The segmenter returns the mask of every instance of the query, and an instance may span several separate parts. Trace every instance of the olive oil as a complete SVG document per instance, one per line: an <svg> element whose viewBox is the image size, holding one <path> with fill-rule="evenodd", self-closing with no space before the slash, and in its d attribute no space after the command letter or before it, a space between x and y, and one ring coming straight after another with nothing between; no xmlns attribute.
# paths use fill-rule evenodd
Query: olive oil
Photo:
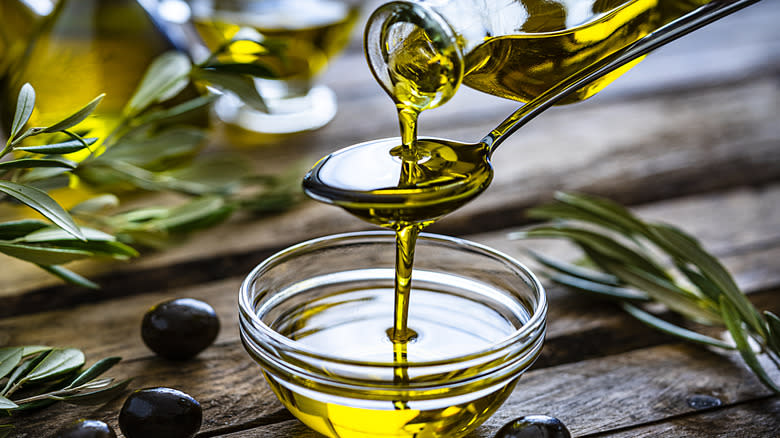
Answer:
<svg viewBox="0 0 780 438"><path fill-rule="evenodd" d="M201 14L195 9L194 24L205 44L212 50L238 36L241 29L249 29L251 35L269 43L279 49L280 53L270 50L260 50L256 44L249 42L236 42L222 61L245 62L259 62L272 68L279 79L309 81L324 70L330 60L346 46L352 28L358 16L357 6L335 0L275 0L256 2L239 0L235 1L216 1L214 12Z"/></svg>
<svg viewBox="0 0 780 438"><path fill-rule="evenodd" d="M408 315L410 326L417 335L407 342L393 342L387 338L385 329L393 317L392 304L393 287L382 281L361 279L357 274L349 281L328 285L319 298L300 302L297 308L288 309L274 321L274 330L312 351L327 351L335 359L353 360L357 358L366 363L395 363L395 378L403 380L403 387L407 388L445 377L425 374L406 369L402 364L447 360L485 350L515 332L531 316L523 306L512 306L509 317L468 296L468 291L475 287L462 277L450 274L437 278L424 271L420 275L420 285L414 288L415 303ZM516 378L489 385L477 377L472 384L450 395L434 394L405 394L405 390L383 389L359 394L352 388L337 389L320 387L317 381L300 382L282 381L267 372L266 377L277 396L292 413L313 429L329 437L346 438L400 437L419 438L455 438L463 436L491 414L505 400L516 384ZM451 379L467 378L487 371L490 364L469 368L465 375L452 375ZM300 293L300 285L290 293Z"/></svg>

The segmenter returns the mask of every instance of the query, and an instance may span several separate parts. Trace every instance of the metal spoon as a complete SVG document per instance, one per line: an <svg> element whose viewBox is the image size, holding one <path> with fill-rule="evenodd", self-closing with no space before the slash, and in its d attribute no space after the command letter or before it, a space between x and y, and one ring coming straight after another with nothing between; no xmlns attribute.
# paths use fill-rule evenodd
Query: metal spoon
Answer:
<svg viewBox="0 0 780 438"><path fill-rule="evenodd" d="M577 72L519 108L477 143L465 143L426 137L417 138L418 143L437 143L450 149L451 153L469 157L473 166L468 171L446 178L435 178L431 181L420 180L417 185L399 183L399 175L411 164L390 157L393 147L399 144L398 139L380 139L358 144L338 151L318 161L305 177L303 183L304 191L316 200L340 206L365 219L376 213L379 204L390 210L401 211L405 216L392 219L398 222L426 222L451 211L472 199L488 187L492 174L490 159L497 148L506 138L535 117L572 93L620 67L678 38L754 3L760 0L713 0L708 3L671 22L630 45ZM422 187L428 195L424 200L419 195ZM482 179L477 185L472 175L480 175ZM458 197L458 202L452 202L453 195ZM436 209L437 203L448 204ZM426 164L421 160L421 169Z"/></svg>

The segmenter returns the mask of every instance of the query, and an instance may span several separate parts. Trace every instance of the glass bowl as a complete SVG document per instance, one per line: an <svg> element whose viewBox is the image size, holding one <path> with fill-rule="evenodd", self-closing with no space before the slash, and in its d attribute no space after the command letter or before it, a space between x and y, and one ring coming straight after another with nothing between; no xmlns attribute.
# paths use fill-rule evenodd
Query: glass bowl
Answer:
<svg viewBox="0 0 780 438"><path fill-rule="evenodd" d="M306 425L324 435L335 438L377 437L456 438L466 435L484 421L506 400L523 372L534 362L542 347L546 326L547 300L542 286L533 273L514 259L482 245L461 239L422 233L417 243L407 326L418 335L407 343L392 343L386 332L393 324L395 238L393 232L373 231L328 236L304 242L275 254L256 267L242 283L239 300L241 338L249 355L260 365L269 384L281 402Z"/></svg>

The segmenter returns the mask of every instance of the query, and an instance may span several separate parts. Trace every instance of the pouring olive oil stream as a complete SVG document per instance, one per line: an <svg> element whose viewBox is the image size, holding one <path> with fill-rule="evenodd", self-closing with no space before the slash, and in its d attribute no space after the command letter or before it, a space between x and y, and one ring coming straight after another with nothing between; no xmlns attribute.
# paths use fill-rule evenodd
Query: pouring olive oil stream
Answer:
<svg viewBox="0 0 780 438"><path fill-rule="evenodd" d="M425 6L425 2L392 2L381 7L370 17L365 34L365 47L372 73L397 105L401 137L373 140L347 147L319 160L303 179L304 190L311 198L338 206L368 222L396 231L395 311L393 325L385 332L393 344L394 360L398 365L396 377L403 380L407 344L416 341L417 333L407 324L416 238L422 229L476 197L488 187L494 175L490 160L498 145L528 121L555 104L577 102L592 96L656 48L759 0L667 1L643 0L569 0L557 2L530 0L521 2L526 9L525 22L512 23L512 29L523 29L510 35L484 37L464 54L470 45L438 12ZM417 137L417 118L422 111L440 106L453 96L461 82L485 93L527 102L476 144L436 138ZM404 409L400 401L396 409Z"/></svg>

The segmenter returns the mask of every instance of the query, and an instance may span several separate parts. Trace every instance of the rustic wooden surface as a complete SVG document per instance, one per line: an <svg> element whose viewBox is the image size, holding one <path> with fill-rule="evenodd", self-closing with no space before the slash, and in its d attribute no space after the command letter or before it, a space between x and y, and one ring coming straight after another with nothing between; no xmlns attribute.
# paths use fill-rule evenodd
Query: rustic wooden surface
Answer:
<svg viewBox="0 0 780 438"><path fill-rule="evenodd" d="M780 312L780 30L780 2L766 0L656 52L598 96L586 102L549 111L509 139L496 154L496 179L483 196L433 227L431 231L462 236L524 259L522 248L530 245L565 258L571 249L560 243L510 241L506 234L528 223L523 210L550 198L555 190L577 190L608 196L629 205L643 217L669 222L688 230L721 259L758 308ZM308 200L287 213L260 219L241 216L164 252L149 254L131 263L81 263L73 267L104 285L98 293L62 285L34 268L5 257L0 262L0 345L43 344L80 347L90 363L111 354L125 359L111 371L114 376L135 376L132 387L171 386L193 395L204 407L204 423L200 436L313 438L317 436L295 419L277 402L238 340L236 294L243 276L266 256L283 247L316 236L369 227L337 209ZM691 346L645 327L610 303L546 283L550 301L548 336L540 359L523 378L505 405L470 437L490 438L503 423L525 414L548 414L560 418L577 437L780 437L780 399L762 386L736 356ZM279 139L273 144L242 150L253 156L260 169L280 169L295 163L309 163L339 147L372 138L398 135L393 107L369 75L357 40L322 79L336 90L341 108L335 120L320 131ZM224 327L215 344L191 361L174 363L155 357L140 340L140 322L146 308L164 299L185 296L203 299L214 306ZM518 105L463 88L449 105L421 117L421 134L466 140L478 139ZM18 437L46 437L65 422L84 417L102 419L115 426L123 396L101 407L54 406L43 411L15 418ZM717 401L716 406L697 410L695 400Z"/></svg>

